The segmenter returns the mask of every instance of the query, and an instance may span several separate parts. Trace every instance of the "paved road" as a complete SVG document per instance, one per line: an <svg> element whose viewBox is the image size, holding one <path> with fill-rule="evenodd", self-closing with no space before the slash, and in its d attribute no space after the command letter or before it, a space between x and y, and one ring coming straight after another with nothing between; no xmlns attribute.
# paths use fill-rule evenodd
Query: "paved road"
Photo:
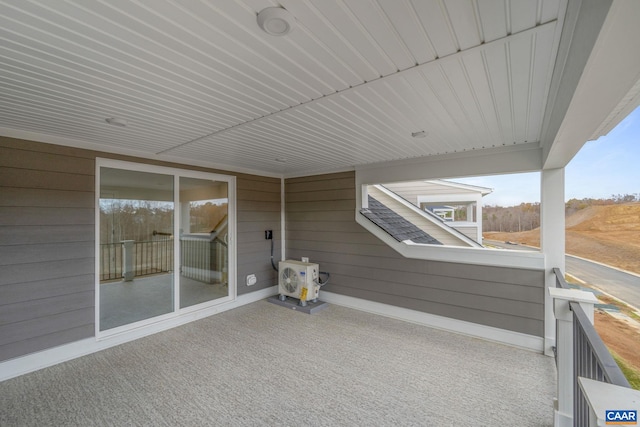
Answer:
<svg viewBox="0 0 640 427"><path fill-rule="evenodd" d="M567 273L607 293L612 295L634 307L640 310L640 277L632 274L627 273L602 265L567 255L566 258L566 269Z"/></svg>
<svg viewBox="0 0 640 427"><path fill-rule="evenodd" d="M566 272L572 276L577 278L607 293L612 295L634 307L640 310L640 276L638 276L620 271L616 269L568 255L566 257ZM488 241L486 243L500 248L516 250L538 250L524 246L508 244L502 242Z"/></svg>

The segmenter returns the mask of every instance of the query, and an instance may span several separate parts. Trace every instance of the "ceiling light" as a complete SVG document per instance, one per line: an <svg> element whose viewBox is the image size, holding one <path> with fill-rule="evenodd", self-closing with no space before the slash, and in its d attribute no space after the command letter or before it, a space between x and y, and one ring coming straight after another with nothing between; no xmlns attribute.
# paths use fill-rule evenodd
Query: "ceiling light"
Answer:
<svg viewBox="0 0 640 427"><path fill-rule="evenodd" d="M414 138L425 138L427 135L428 134L424 131L417 131L419 132L414 132L410 135Z"/></svg>
<svg viewBox="0 0 640 427"><path fill-rule="evenodd" d="M119 118L108 118L106 119L105 119L107 123L114 126L125 127L126 127L128 123L127 120Z"/></svg>
<svg viewBox="0 0 640 427"><path fill-rule="evenodd" d="M259 12L257 16L257 22L260 28L267 33L274 36L282 36L287 34L292 31L294 22L295 20L291 13L285 9L280 7L268 7Z"/></svg>

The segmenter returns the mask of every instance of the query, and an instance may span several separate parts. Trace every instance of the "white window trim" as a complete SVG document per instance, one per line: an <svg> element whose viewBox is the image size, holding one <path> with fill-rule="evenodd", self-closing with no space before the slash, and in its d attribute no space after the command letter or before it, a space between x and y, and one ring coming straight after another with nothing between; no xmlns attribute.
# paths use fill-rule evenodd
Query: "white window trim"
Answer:
<svg viewBox="0 0 640 427"><path fill-rule="evenodd" d="M98 341L125 334L130 334L141 329L153 329L154 325L172 320L188 317L195 319L200 318L200 314L213 308L235 302L237 298L237 225L236 180L235 176L140 163L101 158L96 158L95 187L95 268L94 272L95 292L95 336ZM228 249L229 253L228 282L229 294L225 297L180 309L178 286L174 286L174 308L173 312L103 331L100 330L100 265L99 261L100 229L100 212L99 208L100 190L100 171L102 167L170 175L174 176L174 189L180 177L213 180L227 182L228 186L228 219L229 234ZM180 209L174 209L174 236L179 236L180 216ZM179 259L177 255L174 259L174 283L179 283ZM179 207L179 191L174 191L174 205ZM179 255L179 239L174 239L174 253Z"/></svg>

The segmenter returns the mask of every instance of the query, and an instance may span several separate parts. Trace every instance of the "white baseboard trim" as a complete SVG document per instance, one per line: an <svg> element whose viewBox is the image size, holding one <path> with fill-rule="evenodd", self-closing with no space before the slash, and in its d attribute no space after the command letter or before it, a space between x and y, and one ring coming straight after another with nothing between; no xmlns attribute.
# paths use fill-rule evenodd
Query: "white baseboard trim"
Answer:
<svg viewBox="0 0 640 427"><path fill-rule="evenodd" d="M483 339L540 353L544 352L544 339L539 337L459 320L390 305L324 291L321 291L321 300L330 303L401 320L447 331Z"/></svg>
<svg viewBox="0 0 640 427"><path fill-rule="evenodd" d="M151 324L123 333L99 339L93 337L23 356L0 363L0 382L83 356L134 340L179 326L226 311L273 296L278 292L277 285L264 289L238 296L234 301L192 312Z"/></svg>

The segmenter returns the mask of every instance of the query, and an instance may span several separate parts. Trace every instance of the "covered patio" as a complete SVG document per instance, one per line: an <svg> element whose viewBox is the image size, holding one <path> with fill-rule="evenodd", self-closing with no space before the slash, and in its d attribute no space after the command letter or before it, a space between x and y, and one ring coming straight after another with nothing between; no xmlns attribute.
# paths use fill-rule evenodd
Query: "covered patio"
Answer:
<svg viewBox="0 0 640 427"><path fill-rule="evenodd" d="M633 0L406 0L295 0L111 1L3 1L0 7L0 317L0 388L3 401L0 424L182 424L210 422L221 424L508 425L573 425L576 375L572 362L573 342L556 336L558 317L569 332L575 293L556 290L556 306L550 292L564 275L564 169L585 143L606 134L640 103L640 56L635 54L640 36L640 2ZM363 216L369 185L522 172L540 173L541 251L536 253L399 242ZM113 328L103 328L100 245L152 240L155 235L173 236L170 265L157 271L175 272L163 313L140 316ZM215 230L209 212L224 207L225 226L219 238L226 249L214 278L226 284L223 297L211 294L187 307L179 302L190 281L180 272L180 237ZM333 305L311 317L270 305L263 299L279 293L272 261L308 258L332 276L320 297ZM120 222L100 204L101 200L131 200ZM556 381L553 355L556 351L564 374ZM589 309L582 324L589 326Z"/></svg>

